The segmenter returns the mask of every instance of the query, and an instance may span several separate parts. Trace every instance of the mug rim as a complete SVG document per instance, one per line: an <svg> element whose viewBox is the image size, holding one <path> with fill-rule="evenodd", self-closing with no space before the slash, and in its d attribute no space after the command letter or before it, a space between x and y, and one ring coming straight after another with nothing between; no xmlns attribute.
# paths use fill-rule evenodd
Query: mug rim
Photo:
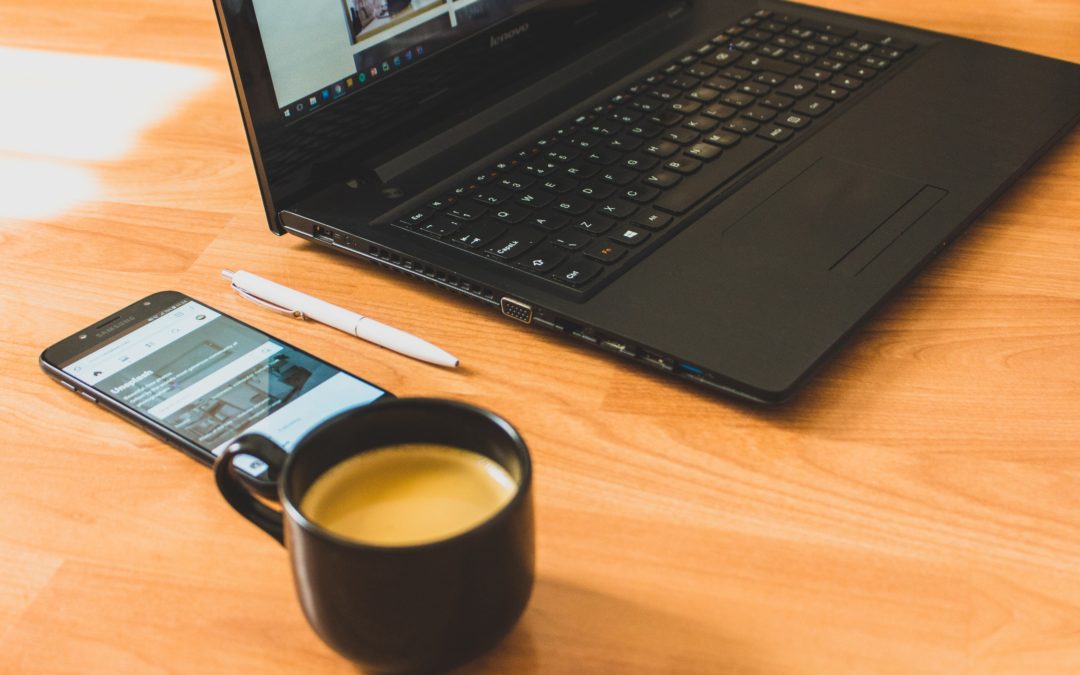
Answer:
<svg viewBox="0 0 1080 675"><path fill-rule="evenodd" d="M507 518L509 513L524 500L532 479L532 468L531 455L525 442L515 427L494 412L466 402L432 397L395 397L379 400L371 404L347 410L321 423L309 431L289 453L278 477L277 493L282 510L292 520L311 535L319 537L337 545L344 545L358 550L377 551L394 554L419 552L453 544L475 536ZM521 463L521 477L514 495L507 503L482 522L466 530L445 538L415 544L389 545L369 543L336 534L307 518L298 505L293 502L286 493L287 478L307 439L344 418L378 413L381 408L403 405L433 405L457 409L462 412L478 415L493 423L506 433L514 445ZM459 448L465 451L483 454L468 448Z"/></svg>

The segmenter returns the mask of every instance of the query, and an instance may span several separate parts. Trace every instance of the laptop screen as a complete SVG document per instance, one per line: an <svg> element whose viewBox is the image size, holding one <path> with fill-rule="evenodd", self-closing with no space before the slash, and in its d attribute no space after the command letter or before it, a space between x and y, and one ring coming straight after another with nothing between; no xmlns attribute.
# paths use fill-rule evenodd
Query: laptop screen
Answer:
<svg viewBox="0 0 1080 675"><path fill-rule="evenodd" d="M272 228L279 211L327 186L358 177L385 179L409 168L401 156L432 141L441 153L462 162L483 147L462 141L461 131L479 114L506 107L518 92L538 84L545 95L516 106L517 113L547 120L572 102L552 93L572 81L584 89L575 95L581 98L596 90L583 80L595 71L592 63L583 57L638 29L650 29L674 15L665 8L686 0L303 0L215 0L266 210ZM647 59L652 43L635 47L633 59ZM502 117L507 136L516 130L517 119ZM484 134L496 142L491 123L483 124ZM461 152L450 153L452 143L460 143Z"/></svg>
<svg viewBox="0 0 1080 675"><path fill-rule="evenodd" d="M542 4L544 0L308 0L301 3L294 0L254 0L254 7L279 112L285 121L292 121L314 113L359 90L386 79L479 32ZM504 31L490 37L493 47L529 31L529 22L509 23Z"/></svg>

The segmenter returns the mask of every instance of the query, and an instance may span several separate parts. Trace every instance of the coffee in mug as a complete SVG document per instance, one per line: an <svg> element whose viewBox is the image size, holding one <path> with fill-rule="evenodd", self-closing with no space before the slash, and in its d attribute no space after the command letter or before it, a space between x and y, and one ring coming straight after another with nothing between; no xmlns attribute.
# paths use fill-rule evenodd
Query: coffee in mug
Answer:
<svg viewBox="0 0 1080 675"><path fill-rule="evenodd" d="M467 531L486 521L512 499L517 490L517 483L501 465L481 454L449 446L430 444L403 444L373 450L356 455L330 468L315 481L302 498L300 510L313 523L336 535L363 543L384 546L410 546L438 541Z"/></svg>
<svg viewBox="0 0 1080 675"><path fill-rule="evenodd" d="M215 479L225 499L241 514L287 547L298 598L310 625L327 644L368 671L379 675L439 672L468 661L495 645L513 626L526 607L534 581L534 531L530 457L524 441L513 427L492 413L458 402L429 399L389 399L342 413L305 434L288 453L264 436L248 433L228 445L215 463ZM250 477L232 462L239 455L252 455L268 464L266 478Z"/></svg>

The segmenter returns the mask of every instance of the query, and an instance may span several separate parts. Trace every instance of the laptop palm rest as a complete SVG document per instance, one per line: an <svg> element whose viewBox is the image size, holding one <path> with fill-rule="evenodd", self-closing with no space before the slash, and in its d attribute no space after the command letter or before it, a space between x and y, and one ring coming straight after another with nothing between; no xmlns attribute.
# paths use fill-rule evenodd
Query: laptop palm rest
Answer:
<svg viewBox="0 0 1080 675"><path fill-rule="evenodd" d="M918 180L832 157L825 157L818 160L731 226L725 234L726 243L742 250L752 250L756 256L783 259L796 266L830 270L854 277L948 193Z"/></svg>

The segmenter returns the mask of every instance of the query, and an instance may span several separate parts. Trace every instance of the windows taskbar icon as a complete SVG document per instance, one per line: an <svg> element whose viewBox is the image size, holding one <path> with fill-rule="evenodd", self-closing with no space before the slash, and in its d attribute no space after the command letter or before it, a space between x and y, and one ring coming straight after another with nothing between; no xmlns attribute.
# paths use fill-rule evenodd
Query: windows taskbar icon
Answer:
<svg viewBox="0 0 1080 675"><path fill-rule="evenodd" d="M424 55L424 45L419 45L404 52L390 57L382 62L372 66L368 69L358 71L355 76L351 76L329 86L309 97L281 110L282 117L289 119L307 113L346 95L354 87L373 81L382 73L388 73L392 70L409 64Z"/></svg>

